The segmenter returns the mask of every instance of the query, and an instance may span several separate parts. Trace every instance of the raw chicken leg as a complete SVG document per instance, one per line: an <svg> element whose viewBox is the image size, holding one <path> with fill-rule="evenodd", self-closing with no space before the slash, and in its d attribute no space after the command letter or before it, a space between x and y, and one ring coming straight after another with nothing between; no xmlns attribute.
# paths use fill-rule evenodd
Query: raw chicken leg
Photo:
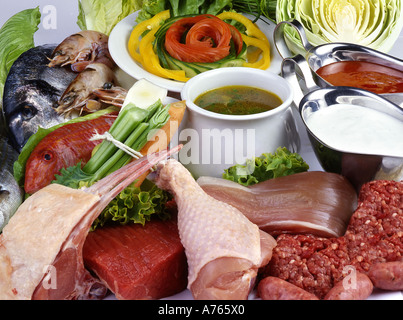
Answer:
<svg viewBox="0 0 403 320"><path fill-rule="evenodd" d="M77 190L54 184L48 186L38 191L24 202L4 229L0 237L0 299L77 299L102 298L106 292L106 287L97 280L92 277L84 267L82 253L82 248L91 225L96 218L111 200L115 197L126 187L160 161L180 149L180 146L171 150L153 154L131 163L116 171L87 189Z"/></svg>
<svg viewBox="0 0 403 320"><path fill-rule="evenodd" d="M156 183L159 187L172 193L178 206L178 225L180 237L185 250L189 267L188 286L195 299L246 299L253 286L259 268L267 264L271 258L272 250L276 244L275 240L268 234L260 230L256 225L252 223L237 209L223 202L216 200L205 193L186 169L174 159L170 159L159 164L156 179Z"/></svg>

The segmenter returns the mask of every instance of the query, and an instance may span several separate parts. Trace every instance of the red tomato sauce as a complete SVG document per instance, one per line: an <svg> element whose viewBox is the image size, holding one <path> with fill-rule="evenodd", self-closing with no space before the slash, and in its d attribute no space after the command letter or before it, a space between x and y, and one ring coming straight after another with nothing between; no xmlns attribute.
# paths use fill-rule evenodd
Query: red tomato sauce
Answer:
<svg viewBox="0 0 403 320"><path fill-rule="evenodd" d="M322 67L317 70L317 74L329 83L335 86L345 86L361 88L378 94L385 93L392 93L403 92L403 72L393 68L365 61L340 61Z"/></svg>

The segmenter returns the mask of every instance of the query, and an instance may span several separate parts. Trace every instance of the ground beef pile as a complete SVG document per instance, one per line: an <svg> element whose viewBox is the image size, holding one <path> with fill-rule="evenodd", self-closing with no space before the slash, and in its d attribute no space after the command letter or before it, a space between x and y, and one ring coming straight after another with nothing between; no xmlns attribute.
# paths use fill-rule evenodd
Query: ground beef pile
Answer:
<svg viewBox="0 0 403 320"><path fill-rule="evenodd" d="M347 231L343 237L335 238L322 238L311 235L294 235L282 234L277 239L277 246L274 250L272 260L263 272L264 276L275 276L288 281L316 295L320 298L324 297L328 291L350 271L352 266L358 270L365 273L373 263L403 260L403 182L379 180L367 183L362 188L359 195L358 206L350 221Z"/></svg>

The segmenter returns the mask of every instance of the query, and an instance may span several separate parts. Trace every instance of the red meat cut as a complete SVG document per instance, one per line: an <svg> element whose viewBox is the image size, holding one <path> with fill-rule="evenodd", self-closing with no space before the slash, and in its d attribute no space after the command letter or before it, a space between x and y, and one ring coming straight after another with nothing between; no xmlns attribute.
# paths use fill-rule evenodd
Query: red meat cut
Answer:
<svg viewBox="0 0 403 320"><path fill-rule="evenodd" d="M175 294L184 290L187 284L187 263L185 253L179 237L176 219L166 221L156 220L147 221L144 226L138 224L109 226L90 232L86 240L83 251L84 260L86 267L95 273L115 295L118 300L158 299Z"/></svg>

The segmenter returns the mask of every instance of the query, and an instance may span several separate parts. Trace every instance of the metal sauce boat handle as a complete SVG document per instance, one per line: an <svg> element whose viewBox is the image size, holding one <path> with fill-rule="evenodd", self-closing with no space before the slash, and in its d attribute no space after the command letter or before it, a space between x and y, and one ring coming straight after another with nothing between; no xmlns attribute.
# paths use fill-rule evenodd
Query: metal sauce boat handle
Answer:
<svg viewBox="0 0 403 320"><path fill-rule="evenodd" d="M283 21L277 24L274 31L273 37L276 48L281 57L284 59L293 55L288 48L285 38L284 33L284 26L288 25L294 28L297 32L301 40L303 46L306 51L310 51L313 47L309 42L306 35L305 30L302 24L298 21L294 19L290 21Z"/></svg>
<svg viewBox="0 0 403 320"><path fill-rule="evenodd" d="M301 55L296 55L296 56L284 59L282 63L281 70L281 74L288 82L291 86L294 94L293 101L296 107L298 108L300 102L306 94L312 91L320 88L315 82L313 77L308 63L305 58Z"/></svg>

